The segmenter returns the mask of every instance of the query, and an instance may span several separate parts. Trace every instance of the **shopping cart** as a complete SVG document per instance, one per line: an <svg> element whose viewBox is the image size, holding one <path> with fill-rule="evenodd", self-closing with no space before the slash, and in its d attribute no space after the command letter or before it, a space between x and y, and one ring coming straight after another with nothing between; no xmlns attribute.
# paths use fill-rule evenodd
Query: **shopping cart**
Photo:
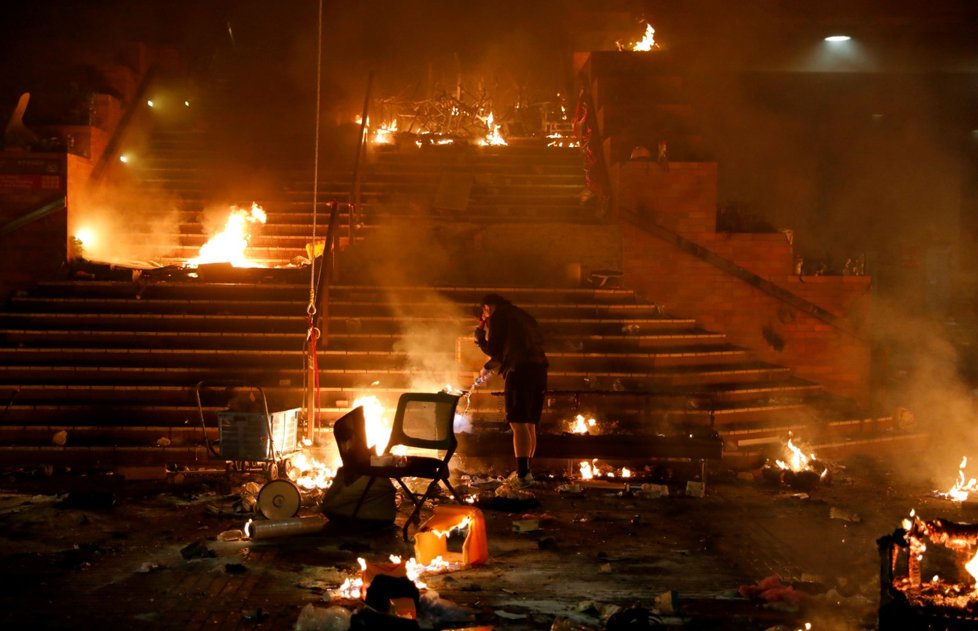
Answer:
<svg viewBox="0 0 978 631"><path fill-rule="evenodd" d="M274 481L284 470L284 461L299 449L298 424L301 408L296 408L270 413L264 390L259 386L251 386L236 382L214 382L202 381L197 384L195 391L201 426L208 451L213 457L226 460L228 471L263 471ZM211 427L218 427L218 442L211 441L208 432L208 423L205 417L202 393L210 392L215 395L216 390L222 390L227 401L226 409L211 414Z"/></svg>

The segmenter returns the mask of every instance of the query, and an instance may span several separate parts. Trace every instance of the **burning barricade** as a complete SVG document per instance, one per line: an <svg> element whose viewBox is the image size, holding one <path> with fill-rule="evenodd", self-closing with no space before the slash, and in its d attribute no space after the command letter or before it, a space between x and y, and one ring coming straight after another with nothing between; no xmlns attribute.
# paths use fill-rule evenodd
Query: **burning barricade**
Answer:
<svg viewBox="0 0 978 631"><path fill-rule="evenodd" d="M958 523L943 519L922 520L912 512L910 518L904 520L901 528L877 540L881 560L880 591L879 629L916 628L975 629L978 622L978 524Z"/></svg>

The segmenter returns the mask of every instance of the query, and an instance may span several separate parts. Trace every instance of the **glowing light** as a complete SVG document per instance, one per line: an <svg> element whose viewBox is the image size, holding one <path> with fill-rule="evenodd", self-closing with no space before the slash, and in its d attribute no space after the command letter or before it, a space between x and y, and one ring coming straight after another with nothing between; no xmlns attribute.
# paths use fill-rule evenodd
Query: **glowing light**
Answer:
<svg viewBox="0 0 978 631"><path fill-rule="evenodd" d="M288 477L299 487L308 490L329 488L336 474L336 468L327 466L305 452L301 452L290 458L291 467L288 471Z"/></svg>
<svg viewBox="0 0 978 631"><path fill-rule="evenodd" d="M834 43L845 42L851 40L851 37L847 35L832 35L824 38L824 41Z"/></svg>
<svg viewBox="0 0 978 631"><path fill-rule="evenodd" d="M479 140L478 144L484 146L504 146L508 144L500 133L501 125L494 123L494 116L491 112L486 118L478 117L486 123L487 129L485 137Z"/></svg>
<svg viewBox="0 0 978 631"><path fill-rule="evenodd" d="M97 244L97 240L96 233L90 227L84 227L76 230L74 237L84 246L91 247Z"/></svg>
<svg viewBox="0 0 978 631"><path fill-rule="evenodd" d="M266 224L267 216L263 209L257 204L253 204L249 212L236 206L232 206L223 230L217 234L201 247L198 257L188 261L188 265L198 265L210 263L228 262L237 267L252 267L256 265L247 259L245 252L250 240L249 225L256 223Z"/></svg>
<svg viewBox="0 0 978 631"><path fill-rule="evenodd" d="M129 161L129 157L125 154L123 154L119 156L119 158L120 162L124 163L128 163Z"/></svg>
<svg viewBox="0 0 978 631"><path fill-rule="evenodd" d="M633 51L646 52L650 51L656 46L654 37L655 31L651 24L647 24L643 38L643 39L631 46Z"/></svg>
<svg viewBox="0 0 978 631"><path fill-rule="evenodd" d="M381 455L389 440L393 421L387 418L384 407L378 398L372 395L355 398L352 408L363 407L366 429L368 447L372 447L377 455Z"/></svg>
<svg viewBox="0 0 978 631"><path fill-rule="evenodd" d="M190 107L190 102L189 100L185 100L184 103L185 107Z"/></svg>
<svg viewBox="0 0 978 631"><path fill-rule="evenodd" d="M382 124L380 128L374 133L374 143L379 144L392 144L394 141L394 135L397 130L397 122L396 118L393 122Z"/></svg>
<svg viewBox="0 0 978 631"><path fill-rule="evenodd" d="M155 107L155 105L154 101L150 99L151 100L147 100L147 106L151 108Z"/></svg>
<svg viewBox="0 0 978 631"><path fill-rule="evenodd" d="M577 415L573 424L571 431L573 433L580 434L584 434L588 433L589 428L596 426L596 420L592 418L585 419L583 415Z"/></svg>
<svg viewBox="0 0 978 631"><path fill-rule="evenodd" d="M965 471L968 461L966 456L964 456L959 466L958 477L957 481L946 493L942 495L954 501L963 502L968 500L971 492L978 490L978 479L974 478L969 479L965 477Z"/></svg>

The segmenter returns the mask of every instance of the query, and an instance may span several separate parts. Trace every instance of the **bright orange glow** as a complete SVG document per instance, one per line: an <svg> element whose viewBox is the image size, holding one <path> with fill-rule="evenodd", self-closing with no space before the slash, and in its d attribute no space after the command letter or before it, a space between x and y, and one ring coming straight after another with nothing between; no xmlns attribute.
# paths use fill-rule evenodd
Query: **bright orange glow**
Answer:
<svg viewBox="0 0 978 631"><path fill-rule="evenodd" d="M785 454L787 461L777 459L776 464L779 468L796 472L804 471L810 468L811 461L816 459L813 453L807 456L797 447L793 444L792 439L789 438L786 445Z"/></svg>
<svg viewBox="0 0 978 631"><path fill-rule="evenodd" d="M972 577L972 578L976 580L975 591L978 591L978 551L967 563L966 563L964 567Z"/></svg>
<svg viewBox="0 0 978 631"><path fill-rule="evenodd" d="M249 227L256 223L264 224L267 220L267 215L259 205L253 203L250 211L242 209L236 206L232 206L223 230L215 235L201 247L198 257L190 260L188 264L192 266L211 263L229 262L236 267L258 267L255 263L248 260L245 253L251 237Z"/></svg>
<svg viewBox="0 0 978 631"><path fill-rule="evenodd" d="M389 440L393 422L386 414L384 406L376 396L366 395L357 398L353 403L353 408L363 406L368 446L373 448L376 455L381 455Z"/></svg>
<svg viewBox="0 0 978 631"><path fill-rule="evenodd" d="M300 452L290 458L291 466L289 476L298 487L309 490L314 489L324 489L330 486L336 474L336 468L327 466L313 457L304 452Z"/></svg>
<svg viewBox="0 0 978 631"><path fill-rule="evenodd" d="M963 502L968 500L971 492L978 490L978 480L975 478L966 479L965 474L965 470L967 466L967 458L965 455L960 462L957 482L947 491L946 495L953 501Z"/></svg>
<svg viewBox="0 0 978 631"><path fill-rule="evenodd" d="M596 420L593 418L586 418L582 415L577 415L573 424L571 431L573 433L580 434L584 434L588 433L589 428L596 426Z"/></svg>
<svg viewBox="0 0 978 631"><path fill-rule="evenodd" d="M396 132L398 127L396 119L389 123L384 123L375 133L373 142L377 144L392 144L394 141L394 135Z"/></svg>
<svg viewBox="0 0 978 631"><path fill-rule="evenodd" d="M484 146L505 146L507 143L500 133L501 125L494 123L494 116L492 112L485 118L479 117L486 123L487 129L485 137L479 140L478 144Z"/></svg>
<svg viewBox="0 0 978 631"><path fill-rule="evenodd" d="M633 51L645 52L650 51L656 46L654 34L655 34L655 30L651 24L647 24L643 38L643 39L631 46Z"/></svg>

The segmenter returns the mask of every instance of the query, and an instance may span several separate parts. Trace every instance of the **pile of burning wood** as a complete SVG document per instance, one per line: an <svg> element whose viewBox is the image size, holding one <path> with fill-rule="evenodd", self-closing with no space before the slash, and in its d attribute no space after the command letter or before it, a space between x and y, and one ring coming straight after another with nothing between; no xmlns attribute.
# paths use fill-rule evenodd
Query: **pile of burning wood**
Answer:
<svg viewBox="0 0 978 631"><path fill-rule="evenodd" d="M813 453L806 454L801 447L797 446L790 436L783 448L782 458L769 460L762 469L762 474L765 479L775 484L803 491L809 491L830 478L830 472L828 466L817 459Z"/></svg>
<svg viewBox="0 0 978 631"><path fill-rule="evenodd" d="M880 628L914 628L975 629L978 623L978 525L952 522L941 518L924 521L912 512L910 518L904 520L902 527L877 541L881 560ZM940 626L916 626L920 624Z"/></svg>

